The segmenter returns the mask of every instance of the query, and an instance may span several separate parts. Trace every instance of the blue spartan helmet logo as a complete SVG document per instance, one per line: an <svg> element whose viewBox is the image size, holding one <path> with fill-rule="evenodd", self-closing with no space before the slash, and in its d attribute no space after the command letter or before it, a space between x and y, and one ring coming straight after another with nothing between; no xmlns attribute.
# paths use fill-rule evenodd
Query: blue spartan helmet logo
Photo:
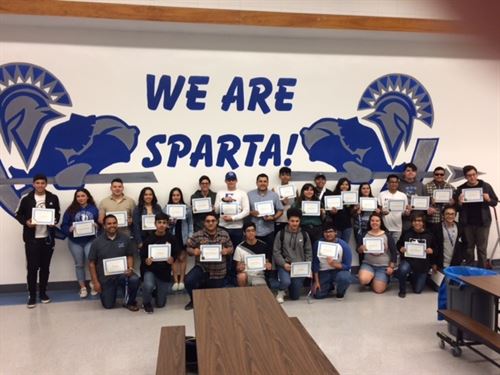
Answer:
<svg viewBox="0 0 500 375"><path fill-rule="evenodd" d="M403 144L406 150L411 140L414 121L418 120L429 127L433 126L434 112L430 96L421 83L411 76L403 74L389 74L381 77L371 83L364 92L358 104L358 110L372 110L364 119L376 125L381 132L382 140L379 139L375 131L361 123L357 117L348 119L334 118L322 118L309 127L301 130L302 143L309 155L311 161L322 161L334 167L337 172L347 172L354 183L371 180L372 172L398 172L403 170L403 164L393 166ZM430 164L438 141L433 139L430 158L426 164ZM386 158L386 153L390 160L390 164Z"/></svg>
<svg viewBox="0 0 500 375"><path fill-rule="evenodd" d="M0 162L0 205L13 216L20 197L32 187L28 182L36 173L43 173L54 180L57 189L73 189L84 185L85 176L100 174L103 169L117 162L127 162L137 143L139 131L137 127L129 125L117 117L109 115L101 116L92 115L86 116L72 113L68 120L54 125L49 130L38 155L36 152L43 130L53 121L65 116L53 107L71 107L72 103L69 95L63 84L50 72L37 65L25 63L8 63L0 66L0 132L5 150L12 158L20 161L19 165L6 168L4 156ZM19 189L14 188L12 181L23 181L24 186Z"/></svg>

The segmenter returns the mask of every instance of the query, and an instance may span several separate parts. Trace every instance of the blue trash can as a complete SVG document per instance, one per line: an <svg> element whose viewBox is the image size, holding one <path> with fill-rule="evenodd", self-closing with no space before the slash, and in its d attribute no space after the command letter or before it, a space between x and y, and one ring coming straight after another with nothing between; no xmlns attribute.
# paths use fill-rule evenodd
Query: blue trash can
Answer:
<svg viewBox="0 0 500 375"><path fill-rule="evenodd" d="M494 316L495 312L494 297L476 288L467 285L459 278L462 276L492 276L497 274L493 271L480 268L461 266L452 266L444 269L446 290L446 308L459 311L491 329L494 329ZM449 323L448 328L449 333L455 336L457 335L457 327ZM471 337L464 335L464 340L471 340Z"/></svg>

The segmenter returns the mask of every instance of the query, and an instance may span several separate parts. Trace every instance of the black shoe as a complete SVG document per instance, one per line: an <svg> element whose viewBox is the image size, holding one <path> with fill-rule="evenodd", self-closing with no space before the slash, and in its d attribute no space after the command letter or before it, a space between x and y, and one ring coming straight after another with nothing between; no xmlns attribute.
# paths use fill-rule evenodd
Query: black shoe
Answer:
<svg viewBox="0 0 500 375"><path fill-rule="evenodd" d="M406 296L406 292L400 291L398 294L399 297L401 298L405 298Z"/></svg>
<svg viewBox="0 0 500 375"><path fill-rule="evenodd" d="M34 296L30 296L27 303L27 308L31 309L36 307L36 297Z"/></svg>
<svg viewBox="0 0 500 375"><path fill-rule="evenodd" d="M51 302L51 300L48 295L44 292L41 292L40 295L40 299L41 303L46 304Z"/></svg>
<svg viewBox="0 0 500 375"><path fill-rule="evenodd" d="M337 293L336 295L336 299L339 300L343 300L345 296L345 293Z"/></svg>
<svg viewBox="0 0 500 375"><path fill-rule="evenodd" d="M187 311L192 310L193 308L193 303L191 300L189 303L185 305L184 309Z"/></svg>
<svg viewBox="0 0 500 375"><path fill-rule="evenodd" d="M132 312L136 312L139 311L139 307L136 301L133 303L123 305L123 307L128 309L128 310Z"/></svg>
<svg viewBox="0 0 500 375"><path fill-rule="evenodd" d="M152 314L154 311L153 307L151 303L147 303L143 305L144 311L149 314Z"/></svg>

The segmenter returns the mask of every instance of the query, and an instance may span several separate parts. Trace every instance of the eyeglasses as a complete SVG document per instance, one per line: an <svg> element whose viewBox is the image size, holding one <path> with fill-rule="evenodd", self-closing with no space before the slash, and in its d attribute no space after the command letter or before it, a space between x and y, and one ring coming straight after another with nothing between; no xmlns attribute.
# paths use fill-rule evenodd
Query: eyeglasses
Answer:
<svg viewBox="0 0 500 375"><path fill-rule="evenodd" d="M469 173L464 176L466 177L473 177L477 176L477 173L473 172L475 173Z"/></svg>
<svg viewBox="0 0 500 375"><path fill-rule="evenodd" d="M218 221L216 220L205 220L206 223L212 223Z"/></svg>
<svg viewBox="0 0 500 375"><path fill-rule="evenodd" d="M434 176L443 176L446 174L442 173L434 173Z"/></svg>

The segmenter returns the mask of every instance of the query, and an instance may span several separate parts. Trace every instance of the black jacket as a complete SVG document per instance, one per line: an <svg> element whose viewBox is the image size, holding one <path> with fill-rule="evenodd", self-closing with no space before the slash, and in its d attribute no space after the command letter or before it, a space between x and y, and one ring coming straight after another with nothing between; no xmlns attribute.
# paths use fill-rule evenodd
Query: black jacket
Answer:
<svg viewBox="0 0 500 375"><path fill-rule="evenodd" d="M455 243L452 258L450 264L452 266L460 265L465 258L466 260L466 255L467 243L463 226L456 223L458 230L458 234L457 239ZM444 246L443 246L445 239L443 233L442 226L438 226L433 233L436 241L436 263L439 268L444 268Z"/></svg>
<svg viewBox="0 0 500 375"><path fill-rule="evenodd" d="M459 186L455 193L454 198L458 203L458 199L463 189L474 188L482 188L484 193L488 193L490 197L490 202L473 203L457 204L457 206L459 213L459 220L460 224L467 225L478 225L478 223L470 222L468 214L468 205L477 204L481 205L481 214L482 226L490 226L492 222L492 218L491 214L490 207L495 207L498 203L498 198L495 193L491 185L482 180L478 180L478 185L474 186L470 186L465 183Z"/></svg>
<svg viewBox="0 0 500 375"><path fill-rule="evenodd" d="M35 238L35 228L31 228L26 225L27 221L32 218L32 208L36 207L36 201L34 197L34 192L33 190L21 199L19 206L16 213L16 218L19 223L23 225L23 241L26 243L33 241ZM55 211L55 225L60 221L60 209L59 200L57 196L49 191L45 191L45 208L53 208ZM48 230L51 246L54 246L55 240L55 226L51 227L48 227Z"/></svg>
<svg viewBox="0 0 500 375"><path fill-rule="evenodd" d="M436 242L432 232L425 230L419 233L415 232L413 228L411 228L405 232L404 231L397 244L398 251L404 246L406 241L410 241L410 239L421 239L426 241L427 248L431 248L434 252L431 254L427 254L426 258L423 259L406 257L402 253L401 258L406 260L411 266L413 272L418 273L426 273L430 269L432 264L437 264L436 251Z"/></svg>

